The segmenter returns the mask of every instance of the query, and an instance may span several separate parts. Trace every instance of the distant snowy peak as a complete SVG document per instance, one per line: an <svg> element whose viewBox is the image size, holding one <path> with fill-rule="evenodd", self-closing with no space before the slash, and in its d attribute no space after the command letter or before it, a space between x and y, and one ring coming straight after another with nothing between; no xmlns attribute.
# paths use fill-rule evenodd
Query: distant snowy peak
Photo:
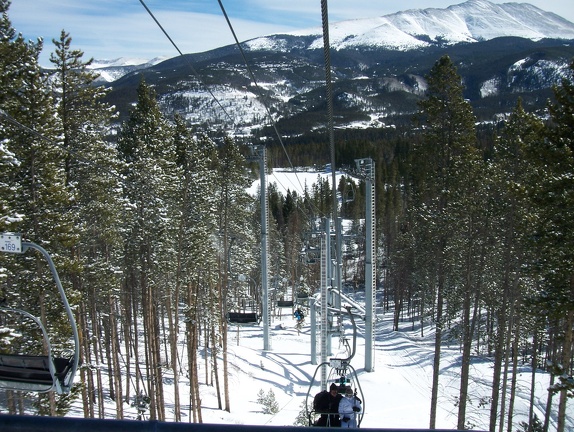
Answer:
<svg viewBox="0 0 574 432"><path fill-rule="evenodd" d="M167 59L167 57L158 57L151 60L146 59L136 58L120 57L122 58L110 59L97 59L93 61L90 67L92 69L97 69L113 67L125 67L138 66L147 67L152 66L161 62Z"/></svg>
<svg viewBox="0 0 574 432"><path fill-rule="evenodd" d="M94 60L90 66L91 69L100 75L98 80L96 80L97 83L112 82L135 70L144 69L155 65L167 59L167 57L158 57L150 60L135 58L130 58L122 57L122 58L99 60Z"/></svg>
<svg viewBox="0 0 574 432"><path fill-rule="evenodd" d="M330 41L332 49L342 49L369 46L401 50L423 48L437 43L450 44L488 40L498 37L513 36L536 40L545 38L566 39L574 39L574 24L559 16L526 3L513 3L495 4L485 0L468 0L466 2L443 9L434 8L409 10L375 18L344 21L330 24ZM282 51L288 48L278 35L259 38L246 42L247 46L252 50L275 49ZM290 33L290 36L309 37L313 40L307 45L308 49L323 48L322 29L314 28Z"/></svg>

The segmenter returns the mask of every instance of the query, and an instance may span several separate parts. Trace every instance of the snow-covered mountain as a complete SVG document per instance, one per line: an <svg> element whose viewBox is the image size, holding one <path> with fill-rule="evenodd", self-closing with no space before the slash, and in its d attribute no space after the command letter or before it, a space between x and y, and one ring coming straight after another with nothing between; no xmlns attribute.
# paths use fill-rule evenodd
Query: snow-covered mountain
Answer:
<svg viewBox="0 0 574 432"><path fill-rule="evenodd" d="M334 23L330 26L330 41L332 50L350 49L368 46L397 50L405 50L426 48L438 44L454 44L464 42L474 42L509 36L539 40L544 38L563 39L574 39L574 24L553 13L546 12L528 3L513 3L495 4L485 0L468 0L469 1L443 9L434 8L409 10L371 19L350 20ZM265 50L288 51L292 48L283 38L273 35L248 41L246 45L253 50ZM298 36L308 40L307 49L318 49L323 47L322 28L314 28L291 33L286 36Z"/></svg>
<svg viewBox="0 0 574 432"><path fill-rule="evenodd" d="M495 4L485 0L471 0L443 9L416 9L380 17L331 23L330 36L336 118L338 128L378 128L409 124L426 87L425 76L441 55L449 55L456 65L466 87L466 96L471 102L480 121L489 121L512 110L520 96L524 106L531 111L544 108L552 87L568 76L570 63L574 57L574 23L525 3ZM234 44L206 52L175 57L152 65L118 65L99 69L113 88L108 100L118 107L122 116L126 116L136 97L135 89L141 80L137 69L146 69L146 82L154 86L161 106L167 116L177 112L198 128L219 129L231 134L273 136L273 130L263 130L270 122L269 111L283 136L297 136L325 127L323 42L321 28L285 34L268 35L244 42L243 47L248 53L249 66L256 78L254 82L243 57Z"/></svg>

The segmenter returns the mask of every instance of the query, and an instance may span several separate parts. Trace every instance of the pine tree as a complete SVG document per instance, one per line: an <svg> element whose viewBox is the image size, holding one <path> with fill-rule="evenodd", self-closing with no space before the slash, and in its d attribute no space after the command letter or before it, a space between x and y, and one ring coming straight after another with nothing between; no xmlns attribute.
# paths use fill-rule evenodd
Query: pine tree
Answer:
<svg viewBox="0 0 574 432"><path fill-rule="evenodd" d="M7 53L2 58L6 73L2 75L2 96L6 117L11 120L3 126L5 147L18 163L2 183L9 184L6 200L12 212L19 216L11 220L10 229L22 233L24 238L44 246L55 259L56 268L61 269L69 265L63 253L73 240L73 223L66 210L70 206L71 197L64 185L63 164L64 155L58 142L57 133L58 125L46 76L38 62L43 43L24 43L21 38L11 39L12 32L5 14L9 3L3 2L2 38L1 49ZM45 326L49 327L53 351L56 355L71 348L69 338L71 331L68 321L63 319L63 307L54 282L42 256L36 255L20 261L12 268L13 284L6 296L9 303L15 301L17 306L38 317ZM37 407L39 413L60 414L67 409L66 399L51 394L38 396Z"/></svg>
<svg viewBox="0 0 574 432"><path fill-rule="evenodd" d="M0 145L0 196L0 228L4 231L15 231L14 225L20 221L22 216L16 209L16 203L12 201L21 194L18 189L20 185L13 181L19 162L14 151L15 143L11 142L13 134L18 131L14 127L14 123L10 122L10 117L17 115L19 110L18 93L22 87L25 76L28 70L27 63L33 53L21 35L17 35L8 16L10 1L6 0L0 0L0 11L2 15L0 22L0 105L1 110L0 115L0 135L3 139Z"/></svg>
<svg viewBox="0 0 574 432"><path fill-rule="evenodd" d="M275 393L270 388L266 394L261 388L258 394L257 402L263 406L263 414L276 414L279 410L279 406L276 400Z"/></svg>
<svg viewBox="0 0 574 432"><path fill-rule="evenodd" d="M189 359L189 375L192 379L190 392L195 418L201 418L199 398L199 391L197 355L200 328L209 328L218 309L209 288L216 284L215 274L209 270L216 267L215 259L217 255L212 239L216 227L212 216L214 212L215 200L214 183L215 171L211 168L213 164L215 146L209 139L198 140L186 125L184 119L175 115L174 140L177 169L174 176L177 182L176 202L177 218L174 218L174 225L177 229L173 236L178 239L175 254L177 261L176 280L173 295L173 327L177 329L178 309L181 301L186 305L186 324L188 328L188 346L192 347ZM171 338L173 371L176 377L177 347L177 338Z"/></svg>
<svg viewBox="0 0 574 432"><path fill-rule="evenodd" d="M77 239L69 251L70 259L75 265L66 272L75 290L82 295L84 313L79 315L80 325L86 332L92 327L92 332L96 333L100 322L108 331L105 343L87 334L82 338L86 343L93 343L94 347L82 346L85 357L90 353L105 356L110 367L114 362L116 366L108 368L110 374L119 366L118 352L110 347L113 342L109 337L111 328L109 306L111 296L118 291L119 285L114 269L118 267L121 241L119 231L121 216L118 162L115 153L105 138L114 115L112 108L102 101L107 92L102 87L94 85L97 75L88 69L92 60L82 61L83 51L71 48L72 38L63 29L59 40L53 40L57 50L49 56L55 70L51 82L55 105L61 124L62 145L65 151L64 168L65 182L69 191L74 197L69 212L75 219L75 235ZM97 381L101 383L100 368L82 368L82 376L86 384L83 395L86 408L92 402L90 396L96 393L93 377L86 378L85 374L98 373ZM115 389L121 392L118 380L110 375L111 397L121 402L121 397L115 398ZM98 362L98 357L91 359L84 357L84 363ZM122 405L118 403L118 416L122 418Z"/></svg>
<svg viewBox="0 0 574 432"><path fill-rule="evenodd" d="M464 191L476 181L477 177L475 173L476 157L474 119L470 105L464 98L462 83L454 65L447 55L437 61L427 77L428 85L427 96L420 104L419 119L425 127L423 143L414 149L414 162L417 167L410 172L413 180L414 202L413 210L416 218L416 231L425 242L416 246L418 250L432 250L433 262L421 263L420 269L429 273L424 278L436 281L436 330L430 424L431 429L435 427L440 363L440 352L444 322L444 302L454 275L455 257L451 255L455 244L461 237L465 227L461 225L459 233L455 232L455 221L460 221L459 217L468 218L465 207L469 200ZM464 375L461 384L461 395L459 409L459 428L464 428L464 421L466 401ZM469 299L469 291L462 298ZM463 359L463 376L466 361Z"/></svg>
<svg viewBox="0 0 574 432"><path fill-rule="evenodd" d="M23 73L27 70L26 63L30 55L29 46L21 34L17 34L16 30L13 27L8 15L8 11L11 3L9 0L0 0L0 12L2 16L0 20L0 88L0 107L9 113L15 108L18 108L16 104L18 92L21 86L23 78ZM41 49L41 42L37 48Z"/></svg>
<svg viewBox="0 0 574 432"><path fill-rule="evenodd" d="M219 316L220 320L220 332L223 336L223 344L222 349L225 410L230 411L227 365L227 324L225 320L227 299L225 294L231 283L232 271L237 268L238 263L248 261L253 258L246 254L231 254L232 238L240 237L243 244L252 244L253 234L251 230L250 213L255 208L253 198L248 195L246 191L250 181L245 169L246 163L245 158L241 153L239 148L230 138L226 138L224 142L218 149L216 192L217 200L217 223L221 239L219 270L220 277L219 284L219 293L218 297L220 304Z"/></svg>
<svg viewBox="0 0 574 432"><path fill-rule="evenodd" d="M2 16L0 23L0 134L1 138L0 151L0 164L2 168L0 172L0 230L5 231L20 231L24 220L24 208L18 198L28 192L21 179L21 160L26 156L18 151L22 141L22 136L25 126L19 124L19 120L13 117L19 115L19 90L24 88L26 77L30 72L30 64L34 62L34 51L24 41L21 36L16 37L16 32L8 18L9 1L0 0L0 9ZM15 281L10 288L2 288L2 295L9 308L18 299L20 289L24 289L24 283L17 281L21 274L27 269L20 260L13 262L4 254L0 254L0 271L5 279ZM13 333L27 334L26 339L41 339L39 332L31 333L29 328L23 327L23 323L12 323L7 315L3 313L4 326L8 328L14 327ZM40 355L44 352L33 352L37 347L30 342L24 343L12 340L11 349L16 353L20 351ZM10 402L8 407L9 413L16 414L16 404L22 404L22 399L15 401L15 395L10 390L5 394ZM25 309L31 302L25 301L18 306ZM4 343L2 349L8 349Z"/></svg>
<svg viewBox="0 0 574 432"><path fill-rule="evenodd" d="M539 307L544 308L552 319L560 323L562 346L559 361L566 374L572 374L572 353L574 318L574 233L573 221L571 216L574 210L574 140L572 133L574 122L574 61L570 67L570 75L563 79L562 86L554 88L555 102L549 105L551 120L547 140L540 144L533 159L536 163L537 187L531 195L536 211L536 247L538 247L543 286L538 299ZM560 394L557 431L564 432L566 411L567 391L562 390Z"/></svg>
<svg viewBox="0 0 574 432"><path fill-rule="evenodd" d="M524 270L528 261L528 250L527 239L533 230L529 223L529 216L532 210L526 198L527 188L533 184L531 164L528 157L532 147L537 145L542 138L543 123L534 116L526 113L520 101L506 123L500 137L495 142L486 181L489 198L489 204L484 207L491 215L488 267L488 288L484 300L495 323L495 334L491 336L493 340L494 352L493 380L491 397L490 428L494 429L500 416L500 425L504 424L507 373L502 373L502 367L509 369L510 338L512 334L519 334L518 321L520 309L528 282L535 275L527 275Z"/></svg>
<svg viewBox="0 0 574 432"><path fill-rule="evenodd" d="M132 311L131 315L133 334L138 335L137 320L132 312L141 311L144 329L147 387L146 391L150 401L150 419L165 420L165 406L163 402L162 370L156 366L161 364L160 321L166 282L174 280L169 276L175 273L175 264L172 259L174 238L170 237L172 224L171 218L175 193L172 176L175 171L175 153L172 128L160 111L153 89L142 80L138 88L138 101L129 118L122 126L118 139L118 147L120 158L124 165L123 169L126 204L124 234L125 260L124 264L125 284L129 297L123 307ZM140 392L139 381L136 382L136 395ZM133 339L134 347L137 354L137 339Z"/></svg>

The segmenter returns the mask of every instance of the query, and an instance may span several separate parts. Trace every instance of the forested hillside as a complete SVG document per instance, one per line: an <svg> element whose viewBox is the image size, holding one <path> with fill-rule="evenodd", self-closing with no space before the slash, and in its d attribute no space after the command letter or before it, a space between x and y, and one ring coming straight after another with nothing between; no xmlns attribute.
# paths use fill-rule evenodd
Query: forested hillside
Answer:
<svg viewBox="0 0 574 432"><path fill-rule="evenodd" d="M163 114L153 87L141 79L137 100L116 129L112 127L118 114L105 101L106 90L94 84L96 77L66 31L50 46L23 40L10 25L7 0L0 0L0 165L0 232L16 232L50 250L74 309L81 337L81 367L75 391L66 396L0 390L0 412L64 415L73 399L82 400L85 417L104 417L102 400L109 397L116 402L116 417L122 419L124 402L146 404L151 419L167 419L162 387L165 370L173 371L177 413L184 397L193 407L193 421L202 422L199 382L215 386L222 410L230 410L226 312L245 310L246 301L257 299L257 283L260 279L260 201L246 192L256 175L249 149L229 138L215 139L191 129L181 117ZM497 124L478 126L456 67L448 56L438 57L427 77L429 87L408 127L374 130L357 138L351 130L336 131L338 168L352 166L353 159L371 157L376 163L377 261L378 288L383 291L383 305L398 321L406 316L436 326L431 421L436 413L442 337L447 329L460 345L462 357L457 428L466 428L470 356L494 358L490 430L507 421L512 429L512 402L500 400L501 387L512 387L519 362L531 362L534 373L542 368L554 374L547 405L557 404L562 432L567 401L572 395L574 293L574 62L543 116L526 112L519 101L510 116ZM332 203L330 185L320 182L284 195L270 186L269 275L277 299L319 287L320 273L311 237L317 220L330 215ZM54 349L61 352L70 348L61 308L51 297L51 276L39 257L0 255L0 298L5 306L28 310L56 335ZM338 186L341 198L340 216L351 221L351 230L344 259L345 281L359 286L363 281L363 253L364 183L353 179L351 170ZM295 164L320 165L326 161L327 135L315 134L290 142L286 148L268 148L271 165L284 165L287 151ZM31 349L25 335L28 328L10 328L0 335L0 351ZM53 49L50 75L37 64L42 49ZM178 387L179 371L190 376L191 388ZM187 349L187 363L178 362L177 347ZM211 372L199 378L200 366Z"/></svg>

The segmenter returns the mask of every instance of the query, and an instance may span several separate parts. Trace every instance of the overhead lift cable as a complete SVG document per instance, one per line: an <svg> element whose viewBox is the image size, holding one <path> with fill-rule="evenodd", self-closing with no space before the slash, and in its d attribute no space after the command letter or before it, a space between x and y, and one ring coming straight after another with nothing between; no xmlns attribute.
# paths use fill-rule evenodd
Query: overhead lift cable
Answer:
<svg viewBox="0 0 574 432"><path fill-rule="evenodd" d="M143 0L139 0L142 5L180 55L185 61L201 84L205 88L232 123L235 124L233 119L204 81L188 59L182 52ZM268 116L283 150L291 168L295 173L300 188L303 190L303 187L284 145L283 141L278 131L269 109L262 97L260 92L259 96ZM241 53L243 59L247 67L252 80L259 91L261 90L248 63L246 57L237 37L223 5L221 1L218 0L223 13ZM282 186L279 180L276 181Z"/></svg>
<svg viewBox="0 0 574 432"><path fill-rule="evenodd" d="M261 100L261 102L264 106L268 117L273 127L278 139L287 158L290 167L293 168L293 165L284 145L283 141L279 133L274 120L272 116L269 108L264 101L262 92L260 87L248 62L243 49L239 41L232 25L224 7L221 0L218 0L220 7L236 43L244 62L246 66L251 79L259 92L259 96Z"/></svg>
<svg viewBox="0 0 574 432"><path fill-rule="evenodd" d="M304 189L296 170L293 165L277 127L269 108L265 102L259 85L250 66L240 42L235 32L232 24L227 14L224 6L221 0L217 0L236 43L247 69L251 79L259 92L259 95L261 102L265 108L267 115L274 130L278 140L287 159L290 167L294 172L301 191L305 190ZM286 189L277 178L276 181L286 190ZM318 208L313 205L316 211L318 212ZM333 175L333 182L335 182L335 175ZM333 183L335 188L337 186Z"/></svg>
<svg viewBox="0 0 574 432"><path fill-rule="evenodd" d="M259 96L269 118L279 142L291 168L295 173L300 189L303 190L303 187L285 147L284 143L281 137L268 107L261 95L261 90L247 61L246 57L221 0L218 0L218 2L241 54L253 82L256 87L260 92ZM191 63L179 48L146 4L144 0L139 0L142 5L180 55L183 58L199 81L212 97L230 120L232 124L236 124L217 98L202 79ZM336 189L336 176L333 172L333 189ZM280 181L276 180L282 187ZM333 161L331 166L334 166ZM334 197L336 206L336 196L335 199Z"/></svg>
<svg viewBox="0 0 574 432"><path fill-rule="evenodd" d="M139 0L142 5L161 30L183 59L190 68L195 76L212 97L233 125L235 125L234 119L231 116L225 109L213 92L212 92L188 59L182 52L177 45L169 35L151 11L147 6L143 0Z"/></svg>

